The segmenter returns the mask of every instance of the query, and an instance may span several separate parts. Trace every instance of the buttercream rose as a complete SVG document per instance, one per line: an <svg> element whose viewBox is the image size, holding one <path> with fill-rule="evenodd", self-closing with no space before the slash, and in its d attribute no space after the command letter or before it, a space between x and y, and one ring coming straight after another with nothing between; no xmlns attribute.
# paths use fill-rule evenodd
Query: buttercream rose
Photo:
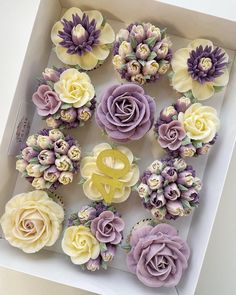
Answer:
<svg viewBox="0 0 236 295"><path fill-rule="evenodd" d="M6 204L5 212L1 218L0 221L6 240L13 246L19 248L27 253L34 253L46 246L52 246L58 238L61 230L61 225L64 219L64 213L63 208L51 199L46 192L38 190L27 193L23 193L15 196Z"/></svg>
<svg viewBox="0 0 236 295"><path fill-rule="evenodd" d="M130 271L135 274L142 283L149 287L173 287L177 285L182 277L183 271L187 268L190 251L187 243L180 238L175 228L166 224L159 224L154 227L150 225L145 225L132 231L130 242L131 250L128 254L127 259L127 265Z"/></svg>
<svg viewBox="0 0 236 295"><path fill-rule="evenodd" d="M153 124L155 111L156 111L155 101L149 96L145 94L143 89L140 86L132 84L125 84L123 85L114 85L105 91L101 98L101 100L96 113L96 120L98 124L113 140L125 142L129 140L137 140L141 138L149 131Z"/></svg>

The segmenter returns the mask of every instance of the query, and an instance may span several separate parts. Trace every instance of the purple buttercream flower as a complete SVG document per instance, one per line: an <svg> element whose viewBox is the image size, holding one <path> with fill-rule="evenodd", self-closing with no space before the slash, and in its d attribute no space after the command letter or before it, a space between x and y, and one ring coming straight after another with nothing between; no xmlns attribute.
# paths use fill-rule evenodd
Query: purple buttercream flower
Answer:
<svg viewBox="0 0 236 295"><path fill-rule="evenodd" d="M40 116L46 116L51 114L55 114L59 109L61 105L61 101L56 92L55 92L47 85L40 85L35 93L33 94L32 99L37 108L37 111Z"/></svg>
<svg viewBox="0 0 236 295"><path fill-rule="evenodd" d="M177 113L177 112L175 108L173 107L175 106L169 106L165 108L160 112L160 119L164 121L166 123L170 123L168 122L172 121L172 117L178 114Z"/></svg>
<svg viewBox="0 0 236 295"><path fill-rule="evenodd" d="M26 161L28 162L33 158L38 156L38 152L36 151L31 147L26 147L22 150L21 154L22 152L22 158Z"/></svg>
<svg viewBox="0 0 236 295"><path fill-rule="evenodd" d="M188 265L188 259L190 255L190 251L187 243L180 238L175 228L167 224L160 224L153 227L149 225L140 227L132 232L130 241L131 249L127 256L127 266L132 273L136 274L138 279L145 285L149 287L173 287L178 284L184 271Z"/></svg>
<svg viewBox="0 0 236 295"><path fill-rule="evenodd" d="M181 157L192 157L194 156L196 152L196 148L191 144L187 144L189 145L184 145L179 148L179 153Z"/></svg>
<svg viewBox="0 0 236 295"><path fill-rule="evenodd" d="M99 242L106 243L110 243L116 245L120 243L122 238L122 232L124 228L124 222L120 217L116 216L113 212L109 211L104 211L96 218L92 221L91 226L91 230L94 235L95 235Z"/></svg>
<svg viewBox="0 0 236 295"><path fill-rule="evenodd" d="M159 134L158 140L161 146L161 147L170 149L172 151L177 150L181 145L181 141L185 138L186 134L185 131L182 126L181 122L174 120L167 124L162 124L158 129L158 136Z"/></svg>
<svg viewBox="0 0 236 295"><path fill-rule="evenodd" d="M191 102L190 98L183 96L184 97L180 97L179 100L178 98L175 104L175 107L178 113L181 112L185 112L191 104Z"/></svg>
<svg viewBox="0 0 236 295"><path fill-rule="evenodd" d="M166 200L164 195L161 192L160 194L155 192L153 192L150 197L150 202L152 206L156 208L160 208L164 206L166 204Z"/></svg>
<svg viewBox="0 0 236 295"><path fill-rule="evenodd" d="M60 171L58 171L55 165L51 166L49 168L44 171L44 178L45 180L54 184L58 179L60 175Z"/></svg>
<svg viewBox="0 0 236 295"><path fill-rule="evenodd" d="M109 244L107 246L107 250L101 252L101 256L103 260L103 261L108 262L108 261L112 261L116 253L116 246Z"/></svg>
<svg viewBox="0 0 236 295"><path fill-rule="evenodd" d="M100 255L98 258L94 259L90 259L86 264L86 266L87 270L91 271L95 271L100 269L101 261Z"/></svg>
<svg viewBox="0 0 236 295"><path fill-rule="evenodd" d="M190 188L189 190L183 192L182 194L182 198L186 199L188 201L196 201L194 200L198 199L198 193L194 188Z"/></svg>
<svg viewBox="0 0 236 295"><path fill-rule="evenodd" d="M62 139L57 140L54 144L54 150L55 152L61 154L65 154L63 155L67 154L68 151L70 147L68 142Z"/></svg>
<svg viewBox="0 0 236 295"><path fill-rule="evenodd" d="M56 69L48 68L46 68L42 74L43 77L45 81L51 81L55 83L56 82L59 80L61 72Z"/></svg>
<svg viewBox="0 0 236 295"><path fill-rule="evenodd" d="M66 110L61 110L60 113L60 119L65 122L70 123L74 122L77 118L77 109L72 107L73 108L70 108Z"/></svg>
<svg viewBox="0 0 236 295"><path fill-rule="evenodd" d="M115 85L110 87L103 95L97 110L96 117L97 124L114 140L125 142L129 140L137 140L141 138L149 131L153 124L155 111L156 111L155 101L149 96L145 94L143 88L137 85L131 84L125 84L121 85Z"/></svg>
<svg viewBox="0 0 236 295"><path fill-rule="evenodd" d="M164 194L165 198L170 200L173 201L178 199L181 195L181 193L177 185L175 184L177 183L172 183L168 185L164 188Z"/></svg>
<svg viewBox="0 0 236 295"><path fill-rule="evenodd" d="M182 185L189 187L191 187L193 185L194 181L194 176L192 172L190 171L183 171L178 174L178 177L177 182Z"/></svg>
<svg viewBox="0 0 236 295"><path fill-rule="evenodd" d="M176 181L177 177L178 177L177 174L176 169L174 167L170 167L168 166L164 168L164 169L161 173L164 178L170 182L172 182Z"/></svg>
<svg viewBox="0 0 236 295"><path fill-rule="evenodd" d="M78 213L78 216L81 222L83 223L89 220L91 220L95 218L97 214L97 212L95 208L90 206L83 206Z"/></svg>
<svg viewBox="0 0 236 295"><path fill-rule="evenodd" d="M47 150L43 150L39 153L38 157L39 163L42 165L50 165L55 163L55 155L54 151Z"/></svg>
<svg viewBox="0 0 236 295"><path fill-rule="evenodd" d="M187 61L188 69L189 74L191 75L192 79L197 81L202 84L212 81L223 74L223 70L227 64L225 61L226 55L225 57L225 52L223 52L221 48L217 47L215 49L211 46L205 46L205 48L201 45L190 52L190 56Z"/></svg>

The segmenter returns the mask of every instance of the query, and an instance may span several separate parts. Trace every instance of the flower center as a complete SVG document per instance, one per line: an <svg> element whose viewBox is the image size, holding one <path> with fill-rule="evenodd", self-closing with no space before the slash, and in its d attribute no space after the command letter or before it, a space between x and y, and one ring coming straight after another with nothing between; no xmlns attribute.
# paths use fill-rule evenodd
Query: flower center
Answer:
<svg viewBox="0 0 236 295"><path fill-rule="evenodd" d="M206 71L212 68L212 62L211 58L207 57L206 58L205 57L201 58L198 66L200 66L198 67L204 71Z"/></svg>

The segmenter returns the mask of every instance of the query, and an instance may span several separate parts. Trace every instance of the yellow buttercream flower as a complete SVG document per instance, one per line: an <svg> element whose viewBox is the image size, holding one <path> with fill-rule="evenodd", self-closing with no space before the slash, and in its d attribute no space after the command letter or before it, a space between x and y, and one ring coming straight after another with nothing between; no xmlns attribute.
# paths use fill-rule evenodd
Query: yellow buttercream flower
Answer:
<svg viewBox="0 0 236 295"><path fill-rule="evenodd" d="M92 151L92 155L83 158L81 162L81 176L86 180L83 184L83 189L86 196L90 199L94 201L102 200L103 196L101 194L98 190L92 179L94 173L98 174L102 176L107 176L97 166L97 158L102 151L108 150L112 150L112 147L107 143L102 143L95 146ZM131 192L131 188L138 182L139 176L139 170L138 165L133 163L134 158L132 153L127 147L123 146L117 146L115 149L123 153L128 159L131 168L129 172L122 177L118 178L118 181L122 183L122 188L120 191L119 189L115 190L112 202L116 203L120 203L126 200L129 196ZM116 169L123 169L123 163L118 159L110 157L104 158L104 164L108 167Z"/></svg>
<svg viewBox="0 0 236 295"><path fill-rule="evenodd" d="M214 138L217 131L219 127L220 122L215 109L211 107L207 106L203 106L203 105L199 103L195 103L190 106L184 113L179 113L178 120L182 123L188 137L194 140L198 140L204 143L208 143Z"/></svg>
<svg viewBox="0 0 236 295"><path fill-rule="evenodd" d="M213 43L209 40L203 39L196 39L188 44L187 48L181 48L174 53L171 63L172 69L173 70L172 85L176 91L183 93L191 90L194 97L199 100L204 100L210 98L215 92L216 88L223 87L227 85L229 78L229 73L227 68L228 58L229 60L227 53L222 48L214 47Z"/></svg>
<svg viewBox="0 0 236 295"><path fill-rule="evenodd" d="M60 80L54 84L54 88L57 93L62 101L69 104L72 104L73 107L78 108L83 106L88 102L93 99L95 95L95 91L93 86L89 77L86 73L82 73L75 69L66 69L60 76Z"/></svg>
<svg viewBox="0 0 236 295"><path fill-rule="evenodd" d="M71 259L71 260L74 264L79 265L85 264L87 262L91 259L95 259L99 256L100 252L100 248L99 243L95 237L94 237L89 228L82 225L78 225L80 226L74 226L68 227L65 231L64 236L62 242L62 248L65 253L72 258Z"/></svg>
<svg viewBox="0 0 236 295"><path fill-rule="evenodd" d="M27 253L34 253L46 246L52 246L58 238L61 230L61 226L64 219L64 213L63 208L51 199L46 192L39 190L27 193L23 193L15 196L6 204L5 212L1 218L0 221L6 240L13 246L19 248Z"/></svg>
<svg viewBox="0 0 236 295"><path fill-rule="evenodd" d="M52 41L56 47L56 53L59 59L66 64L71 65L76 65L85 70L90 70L95 68L99 62L103 62L109 55L109 46L115 41L115 34L112 28L104 19L101 13L96 10L82 12L79 8L73 7L65 12L60 21L56 22L53 27L51 33L51 37Z"/></svg>

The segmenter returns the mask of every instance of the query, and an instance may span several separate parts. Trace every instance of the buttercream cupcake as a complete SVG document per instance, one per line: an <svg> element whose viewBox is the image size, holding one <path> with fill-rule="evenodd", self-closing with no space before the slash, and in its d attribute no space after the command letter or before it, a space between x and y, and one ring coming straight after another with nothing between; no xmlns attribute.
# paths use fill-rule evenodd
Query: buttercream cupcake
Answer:
<svg viewBox="0 0 236 295"><path fill-rule="evenodd" d="M125 247L128 249L127 262L128 269L137 276L138 280L145 285L152 288L167 287L174 287L178 285L184 272L188 266L188 261L190 254L190 249L186 242L179 236L177 231L173 226L166 224L156 224L151 220L145 220L134 227L128 240L128 245Z"/></svg>
<svg viewBox="0 0 236 295"><path fill-rule="evenodd" d="M139 177L139 169L131 150L124 146L119 146L113 147L107 143L102 143L95 146L89 155L84 157L81 162L80 170L82 178L81 182L83 186L83 191L88 198L94 201L104 200L107 204L124 202L129 196L132 189L138 181Z"/></svg>
<svg viewBox="0 0 236 295"><path fill-rule="evenodd" d="M88 75L80 72L76 69L58 68L55 67L51 68L46 68L42 75L44 76L40 80L40 84L32 97L33 102L36 106L37 112L46 122L47 126L50 128L58 128L62 129L67 128L74 128L78 126L83 126L86 122L90 120L94 112L96 103L95 98L95 90Z"/></svg>
<svg viewBox="0 0 236 295"><path fill-rule="evenodd" d="M10 199L6 205L5 212L1 218L0 222L5 238L11 245L20 249L26 253L35 253L47 246L48 247L54 245L58 238L61 231L62 225L64 218L64 212L62 206L53 201L45 191L37 190L31 192L19 194Z"/></svg>
<svg viewBox="0 0 236 295"><path fill-rule="evenodd" d="M152 127L156 110L156 105L154 99L145 93L142 87L134 84L128 83L129 84L116 85L110 86L102 95L96 114L96 119L97 123L106 134L113 140L121 142L124 142L141 139Z"/></svg>
<svg viewBox="0 0 236 295"><path fill-rule="evenodd" d="M135 23L130 25L125 29L121 29L118 33L113 48L113 64L115 69L119 74L121 78L142 85L146 83L155 81L165 74L166 74L170 67L170 61L172 57L171 46L172 45L170 40L166 35L166 29L162 30L158 27L150 23Z"/></svg>
<svg viewBox="0 0 236 295"><path fill-rule="evenodd" d="M212 41L204 39L197 39L190 42L186 48L181 48L174 53L171 63L172 68L171 79L171 83L174 89L181 93L185 93L187 92L196 100L206 100L213 96L215 92L222 90L227 84L229 80L229 73L227 67L229 60L228 56L224 49L213 45Z"/></svg>
<svg viewBox="0 0 236 295"><path fill-rule="evenodd" d="M21 152L21 154L17 156L16 168L31 184L36 189L55 189L62 185L66 185L72 182L75 174L78 172L81 153L80 145L69 135L64 135L59 129L44 129L39 132L28 137L25 145Z"/></svg>
<svg viewBox="0 0 236 295"><path fill-rule="evenodd" d="M76 212L70 216L67 229L65 230L62 242L62 248L65 254L70 256L72 263L80 266L83 270L96 271L102 268L106 270L109 264L114 258L117 248L120 245L123 238L123 230L125 225L123 220L120 215L113 206L108 206L101 202L93 202L91 205L82 207L77 214Z"/></svg>
<svg viewBox="0 0 236 295"><path fill-rule="evenodd" d="M220 125L220 121L217 115L217 111L213 107L205 106L200 103L191 103L191 100L187 97L182 96L174 104L167 107L162 110L158 119L155 125L155 133L158 141L162 148L163 148L169 153L175 156L188 157L192 157L207 154L217 139L217 132Z"/></svg>
<svg viewBox="0 0 236 295"><path fill-rule="evenodd" d="M167 157L161 160L155 160L144 172L140 179L140 182L137 189L139 195L145 208L150 211L153 216L158 220L169 219L175 219L181 216L188 216L193 210L193 209L199 205L199 193L201 189L201 180L196 175L196 173L192 166L188 165L182 158L177 158Z"/></svg>
<svg viewBox="0 0 236 295"><path fill-rule="evenodd" d="M115 34L112 28L100 12L96 10L84 11L83 13L79 8L73 7L65 12L61 19L54 24L51 33L51 39L55 46L55 50L58 58L64 63L68 65L75 66L79 69L86 70L91 70L99 66L105 61L109 54L111 45L115 39Z"/></svg>

